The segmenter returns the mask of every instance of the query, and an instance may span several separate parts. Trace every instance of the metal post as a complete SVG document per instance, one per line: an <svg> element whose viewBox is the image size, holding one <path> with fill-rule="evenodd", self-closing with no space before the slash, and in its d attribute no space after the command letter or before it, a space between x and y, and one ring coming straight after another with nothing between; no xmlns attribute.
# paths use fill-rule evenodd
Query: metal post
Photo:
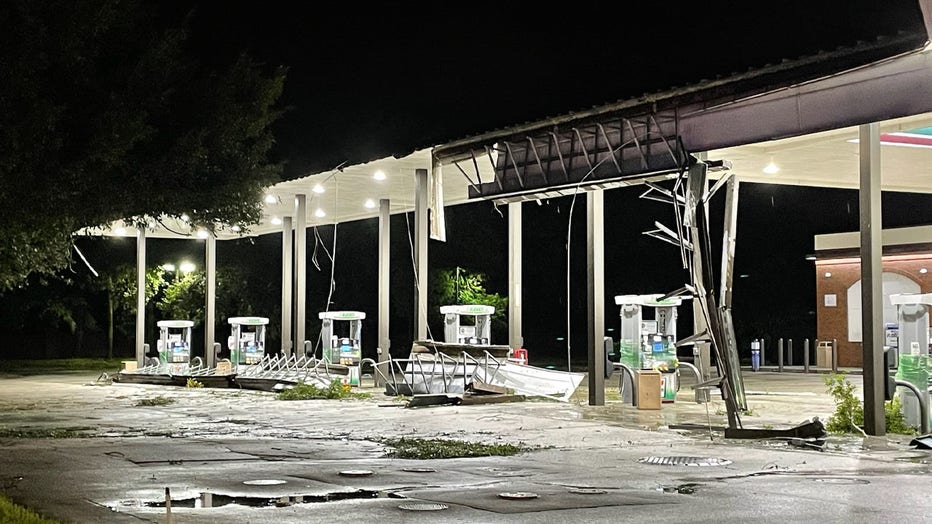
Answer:
<svg viewBox="0 0 932 524"><path fill-rule="evenodd" d="M390 268L390 199L379 199L379 217L378 228L379 232L378 275L378 348L381 354L377 354L376 362L382 362L382 354L386 356L390 354ZM376 387L382 387L385 369L375 371L374 378Z"/></svg>
<svg viewBox="0 0 932 524"><path fill-rule="evenodd" d="M884 404L884 383L887 371L883 365L883 344L884 340L882 308L882 260L881 173L878 123L864 124L859 127L859 161L860 180L859 199L860 231L862 327L862 345L864 412L865 433L882 437L886 433Z"/></svg>
<svg viewBox="0 0 932 524"><path fill-rule="evenodd" d="M136 341L135 339L137 367L144 367L144 363L146 350L145 345L145 310L146 300L145 291L146 259L146 236L144 227L137 227L137 286L136 290L137 298L136 325Z"/></svg>
<svg viewBox="0 0 932 524"><path fill-rule="evenodd" d="M291 356L294 348L292 336L293 274L293 246L292 217L288 216L282 218L282 314L281 334L282 354L286 356Z"/></svg>
<svg viewBox="0 0 932 524"><path fill-rule="evenodd" d="M793 339L787 339L787 366L794 366L793 343Z"/></svg>
<svg viewBox="0 0 932 524"><path fill-rule="evenodd" d="M306 238L307 216L307 204L306 195L298 193L295 197L295 221L294 225L295 233L294 246L295 250L294 265L295 296L294 345L304 344L306 324L306 284L307 280L306 263Z"/></svg>
<svg viewBox="0 0 932 524"><path fill-rule="evenodd" d="M416 280L415 312L416 340L424 340L428 339L427 326L428 255L428 198L429 182L427 169L415 169L415 205L414 216L415 222L414 235L415 263Z"/></svg>
<svg viewBox="0 0 932 524"><path fill-rule="evenodd" d="M805 373L809 373L810 361L810 343L808 338L804 339L803 352L803 365Z"/></svg>
<svg viewBox="0 0 932 524"><path fill-rule="evenodd" d="M522 248L522 204L521 201L508 204L508 238L509 248L508 257L509 271L508 322L509 346L513 348L523 347L522 324L522 261L523 257Z"/></svg>
<svg viewBox="0 0 932 524"><path fill-rule="evenodd" d="M760 363L762 367L764 366L766 362L765 355L765 342L763 338L761 338L760 341Z"/></svg>
<svg viewBox="0 0 932 524"><path fill-rule="evenodd" d="M929 433L929 407L927 401L928 391L924 391L913 384L907 381L896 379L895 385L905 387L912 391L917 398L920 409L920 433L924 435Z"/></svg>
<svg viewBox="0 0 932 524"><path fill-rule="evenodd" d="M215 367L215 358L211 349L215 341L216 299L216 236L211 232L205 240L205 268L206 276L205 311L204 325L205 333L205 359L208 368Z"/></svg>
<svg viewBox="0 0 932 524"><path fill-rule="evenodd" d="M588 369L589 405L605 405L604 383L605 377L605 351L603 340L605 331L604 319L604 196L603 189L589 191L587 197L587 302L589 331L588 350Z"/></svg>
<svg viewBox="0 0 932 524"><path fill-rule="evenodd" d="M783 373L784 363L784 339L780 338L778 341L778 371Z"/></svg>
<svg viewBox="0 0 932 524"><path fill-rule="evenodd" d="M832 344L832 353L831 357L832 361L832 372L836 374L838 369L837 364L837 339L833 339Z"/></svg>

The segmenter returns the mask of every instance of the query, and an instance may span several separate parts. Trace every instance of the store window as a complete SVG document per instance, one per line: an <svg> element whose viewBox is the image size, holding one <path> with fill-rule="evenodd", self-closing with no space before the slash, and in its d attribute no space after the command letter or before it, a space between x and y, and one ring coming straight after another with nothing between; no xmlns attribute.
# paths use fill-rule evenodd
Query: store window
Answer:
<svg viewBox="0 0 932 524"><path fill-rule="evenodd" d="M920 287L918 283L901 274L889 272L882 272L883 320L884 324L897 322L897 313L896 306L890 304L889 296L893 294L906 293L920 293ZM862 342L861 295L861 281L859 280L847 289L847 305L848 341L853 342Z"/></svg>

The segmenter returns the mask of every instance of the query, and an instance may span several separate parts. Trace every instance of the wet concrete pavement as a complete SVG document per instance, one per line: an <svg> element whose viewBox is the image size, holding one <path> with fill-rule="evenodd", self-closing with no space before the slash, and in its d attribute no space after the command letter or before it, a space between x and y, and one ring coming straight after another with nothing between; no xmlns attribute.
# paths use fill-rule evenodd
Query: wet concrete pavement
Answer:
<svg viewBox="0 0 932 524"><path fill-rule="evenodd" d="M783 440L725 440L719 430L670 430L670 424L725 425L724 404L715 398L708 404L694 404L688 382L682 385L677 401L657 411L642 411L619 401L615 380L606 389L606 406L586 406L587 390L580 387L569 404L547 401L406 409L400 400L372 388L372 399L335 401L279 401L270 393L243 390L201 389L122 384L95 385L96 375L63 374L24 377L0 376L0 429L73 429L84 438L0 438L0 490L15 501L67 522L166 522L165 488L171 489L173 523L288 522L607 522L611 521L696 522L919 522L928 520L932 453L909 446L910 436L875 437L829 436L824 452L796 447ZM743 418L745 427L791 427L817 416L826 420L834 408L819 375L795 373L745 373L750 414ZM436 460L403 460L386 457L384 437L452 438L477 442L520 444L534 449L516 456ZM655 465L641 461L647 457L716 459L720 466ZM137 401L158 396L173 398L174 404L138 408Z"/></svg>

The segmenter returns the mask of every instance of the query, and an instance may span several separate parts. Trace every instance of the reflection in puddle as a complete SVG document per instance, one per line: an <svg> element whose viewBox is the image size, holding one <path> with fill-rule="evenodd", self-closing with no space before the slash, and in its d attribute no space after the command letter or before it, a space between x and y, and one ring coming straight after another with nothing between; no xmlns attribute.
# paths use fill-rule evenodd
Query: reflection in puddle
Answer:
<svg viewBox="0 0 932 524"><path fill-rule="evenodd" d="M290 495L279 497L266 497L232 496L206 492L202 493L197 497L182 499L171 499L171 507L194 508L205 508L220 507L230 505L236 505L252 507L281 507L306 503L319 503L352 499L365 499L378 498L378 492L369 490L358 490L350 492L338 492L321 495ZM164 500L143 502L142 506L163 508L167 505Z"/></svg>

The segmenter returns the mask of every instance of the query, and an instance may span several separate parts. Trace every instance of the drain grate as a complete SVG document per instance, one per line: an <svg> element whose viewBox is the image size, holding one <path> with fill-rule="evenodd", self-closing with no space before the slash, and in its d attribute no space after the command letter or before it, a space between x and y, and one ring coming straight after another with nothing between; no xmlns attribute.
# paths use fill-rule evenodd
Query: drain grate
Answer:
<svg viewBox="0 0 932 524"><path fill-rule="evenodd" d="M400 509L410 511L436 511L448 509L448 505L444 504L436 503L409 503L405 504L402 504L398 506Z"/></svg>
<svg viewBox="0 0 932 524"><path fill-rule="evenodd" d="M670 456L672 457L658 457L651 456L639 458L637 462L655 465L690 466L719 466L731 464L733 462L726 459L710 457Z"/></svg>

